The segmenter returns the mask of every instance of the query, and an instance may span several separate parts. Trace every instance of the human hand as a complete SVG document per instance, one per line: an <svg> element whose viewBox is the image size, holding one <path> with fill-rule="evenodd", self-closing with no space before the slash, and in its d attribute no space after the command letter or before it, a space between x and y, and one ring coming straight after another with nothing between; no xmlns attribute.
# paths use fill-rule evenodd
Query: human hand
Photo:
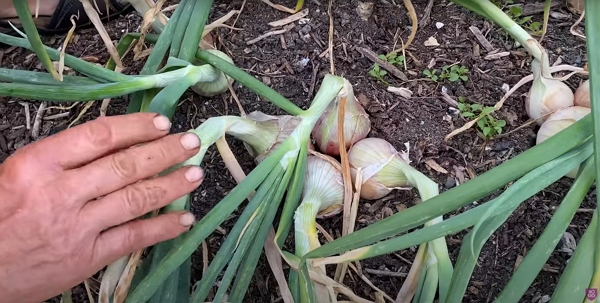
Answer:
<svg viewBox="0 0 600 303"><path fill-rule="evenodd" d="M195 134L187 133L168 135L170 124L166 117L150 113L138 113L127 115L100 118L28 145L18 150L0 166L0 302L41 302L75 286L110 263L129 253L175 237L188 230L194 221L194 216L187 212L176 212L142 220L134 220L147 213L164 206L195 189L203 181L203 170L194 166L183 167L164 176L148 179L176 164L185 161L199 151L200 141Z"/></svg>

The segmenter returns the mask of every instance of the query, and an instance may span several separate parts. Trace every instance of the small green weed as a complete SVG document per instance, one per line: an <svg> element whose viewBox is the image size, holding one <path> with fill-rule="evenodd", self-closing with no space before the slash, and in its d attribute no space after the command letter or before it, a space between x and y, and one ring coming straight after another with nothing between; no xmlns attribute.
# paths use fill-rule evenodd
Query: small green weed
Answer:
<svg viewBox="0 0 600 303"><path fill-rule="evenodd" d="M369 72L370 75L375 78L387 85L391 85L382 78L387 75L387 71L380 69L379 65L375 63L373 67Z"/></svg>
<svg viewBox="0 0 600 303"><path fill-rule="evenodd" d="M393 52L386 55L381 54L377 56L379 57L378 58L389 63L393 65L400 65L404 66L405 57L401 55L399 57L395 52L394 54Z"/></svg>
<svg viewBox="0 0 600 303"><path fill-rule="evenodd" d="M516 5L510 7L504 12L508 15L517 23L522 26L530 30L534 34L540 34L542 31L542 26L541 22L532 21L532 16L528 16L522 17L523 12L521 7ZM506 6L515 3L511 0L492 0L492 3L498 7L504 10Z"/></svg>
<svg viewBox="0 0 600 303"><path fill-rule="evenodd" d="M464 82L468 81L468 77L467 74L469 70L465 66L459 65L461 66L455 65L452 66L444 65L438 77L438 71L434 69L433 70L425 69L423 72L424 75L432 80L432 81L437 82L438 79L443 80L447 79L452 82L455 82L460 80Z"/></svg>
<svg viewBox="0 0 600 303"><path fill-rule="evenodd" d="M483 107L483 105L475 103L469 105L464 97L459 97L458 109L461 113L461 116L468 119L472 119L478 116L482 117L477 121L478 129L482 132L486 139L490 139L497 135L502 134L503 128L506 124L506 120L499 120L492 117L490 113L493 111L494 107Z"/></svg>
<svg viewBox="0 0 600 303"><path fill-rule="evenodd" d="M437 82L438 78L437 74L436 76L437 71L434 68L433 70L425 69L423 72L424 75L432 80L432 81Z"/></svg>
<svg viewBox="0 0 600 303"><path fill-rule="evenodd" d="M393 65L400 65L404 66L405 57L397 54L392 52L386 55L381 54L377 56L381 60ZM387 71L381 69L379 65L376 62L373 67L369 72L370 75L389 86L391 85L382 78L387 75Z"/></svg>

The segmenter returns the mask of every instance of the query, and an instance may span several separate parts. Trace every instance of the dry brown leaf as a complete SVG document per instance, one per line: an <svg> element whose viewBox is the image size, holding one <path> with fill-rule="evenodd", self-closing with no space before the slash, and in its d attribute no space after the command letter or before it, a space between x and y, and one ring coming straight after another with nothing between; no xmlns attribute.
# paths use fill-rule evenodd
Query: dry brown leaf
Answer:
<svg viewBox="0 0 600 303"><path fill-rule="evenodd" d="M67 46L73 37L73 34L76 28L76 23L73 18L77 16L72 15L70 19L72 24L71 28L68 32L64 42L63 43L62 48L60 53L58 71L60 81L63 81L63 73L65 68L64 61Z"/></svg>
<svg viewBox="0 0 600 303"><path fill-rule="evenodd" d="M84 9L90 20L94 25L102 39L111 57L114 61L116 65L122 67L122 62L119 56L115 46L109 36L96 10L92 5L89 0L79 0L83 5Z"/></svg>
<svg viewBox="0 0 600 303"><path fill-rule="evenodd" d="M448 174L448 171L438 164L435 160L431 159L429 159L424 161L428 167L440 173L447 174Z"/></svg>

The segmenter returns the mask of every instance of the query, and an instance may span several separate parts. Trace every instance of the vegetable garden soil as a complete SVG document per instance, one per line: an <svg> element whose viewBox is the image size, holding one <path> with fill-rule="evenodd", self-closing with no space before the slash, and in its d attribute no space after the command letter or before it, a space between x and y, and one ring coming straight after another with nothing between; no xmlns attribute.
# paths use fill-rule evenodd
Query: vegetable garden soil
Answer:
<svg viewBox="0 0 600 303"><path fill-rule="evenodd" d="M410 32L410 20L401 1L374 1L373 13L365 21L359 17L360 1L337 1L333 10L333 46L335 74L345 77L353 84L355 93L372 118L371 136L386 139L401 151L409 146L412 165L440 184L441 192L471 179L534 146L537 126L531 125L516 129L528 120L523 101L531 83L518 90L494 116L507 122L502 132L511 134L485 141L475 127L447 141L443 137L466 122L441 96L443 86L454 100L460 98L487 106L493 106L504 94L503 85L513 86L523 77L530 74L529 59L522 48L515 47L513 40L498 28L448 1L435 0L430 17L423 20L428 0L413 0L420 25L414 40L406 52L407 68L400 67L410 80L403 81L388 74L384 79L393 86L412 90L412 97L404 98L386 91L386 85L368 74L374 64L359 52L357 48L367 48L378 54L386 54L405 43ZM327 0L309 0L304 4L310 13L285 34L271 36L249 45L248 41L272 30L268 23L289 16L259 1L247 1L233 29L221 28L212 33L217 47L231 56L236 64L303 108L307 108L330 66L328 57L329 21ZM493 235L483 248L463 302L492 302L508 281L520 259L525 256L545 227L555 209L571 185L571 179L562 179L534 197L525 201ZM0 158L1 162L18 148L69 127L98 117L101 101L97 101L86 111L84 102L75 105L48 103L38 138L33 138L26 117L27 106L32 126L40 102L2 98L0 102ZM562 0L552 11L563 13L564 19L551 17L543 45L549 50L552 64L558 59L565 64L583 66L586 62L585 41L569 33L569 27L579 18L565 8ZM360 262L364 274L372 283L392 298L396 296L415 256L416 247ZM212 116L240 113L230 92L211 98L203 98L189 91L182 99L173 124L173 132L185 131ZM214 146L205 157L206 180L193 194L193 211L200 219L236 185L226 170ZM356 229L360 229L419 202L417 191L396 191L379 201L360 201ZM569 256L570 243L561 241L544 268L520 302L546 302L544 296L551 296ZM68 53L103 65L110 56L95 29L79 30L67 49ZM244 302L279 302L277 284L266 261L262 256ZM2 67L42 71L42 66L32 53L21 49L4 47L0 56ZM469 70L467 82L432 81L423 76L423 69L451 64L463 65ZM284 113L236 82L233 87L246 113L257 110L270 114ZM591 191L567 231L578 241L592 219L588 209L594 209L595 191ZM106 28L114 42L126 33L139 30L141 17L132 13L107 23ZM214 255L235 221L238 211L207 240L209 260ZM344 283L359 296L375 302L374 290L351 271ZM243 0L216 0L210 18L211 22L231 11L240 9ZM495 49L509 54L498 59L485 59L488 53L471 32L470 25L479 28ZM254 166L242 144L229 138L228 142L247 174ZM342 215L318 222L336 239L341 234ZM465 232L446 237L452 261L456 261ZM124 60L126 74L137 74L143 65L130 54ZM200 247L193 259L193 283L201 278L203 265ZM124 114L127 100L113 98L107 115ZM43 37L46 45L59 48L66 36ZM89 302L81 285L74 289L74 302ZM567 83L574 90L582 79L574 75ZM93 291L99 287L99 274L89 281ZM277 4L294 7L295 0L277 0ZM423 45L432 37L438 41L438 46ZM542 12L533 15L533 20L542 21ZM293 239L289 239L287 249L292 250ZM451 214L469 209L470 205ZM60 302L57 297L49 302ZM235 16L226 23L232 24Z"/></svg>

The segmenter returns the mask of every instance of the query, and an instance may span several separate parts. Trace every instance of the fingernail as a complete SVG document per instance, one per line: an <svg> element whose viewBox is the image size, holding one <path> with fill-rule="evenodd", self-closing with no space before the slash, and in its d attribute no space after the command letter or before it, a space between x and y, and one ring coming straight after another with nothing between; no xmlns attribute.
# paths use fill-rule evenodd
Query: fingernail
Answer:
<svg viewBox="0 0 600 303"><path fill-rule="evenodd" d="M192 226L195 221L195 217L193 214L189 213L184 213L186 214L181 215L179 220L180 224L187 227L188 226Z"/></svg>
<svg viewBox="0 0 600 303"><path fill-rule="evenodd" d="M194 183L200 181L203 177L203 171L200 167L194 166L193 166L189 168L188 169L185 173L185 178L190 182Z"/></svg>
<svg viewBox="0 0 600 303"><path fill-rule="evenodd" d="M171 123L168 118L162 115L161 115L154 117L153 122L154 124L157 129L163 131L169 130L171 126Z"/></svg>
<svg viewBox="0 0 600 303"><path fill-rule="evenodd" d="M181 137L180 141L183 147L188 150L197 149L200 145L200 140L197 135L196 135L192 133L188 133Z"/></svg>

